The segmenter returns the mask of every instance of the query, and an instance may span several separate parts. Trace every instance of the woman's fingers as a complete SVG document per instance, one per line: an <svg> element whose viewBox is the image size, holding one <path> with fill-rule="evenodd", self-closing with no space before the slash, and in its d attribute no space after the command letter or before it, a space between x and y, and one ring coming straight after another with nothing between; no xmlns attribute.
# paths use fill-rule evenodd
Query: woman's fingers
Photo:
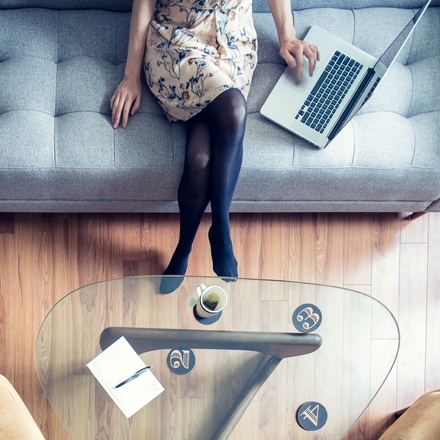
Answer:
<svg viewBox="0 0 440 440"><path fill-rule="evenodd" d="M317 61L319 61L320 57L319 49L318 46L312 45L307 43L305 44L304 55L308 59L309 65L309 76L313 76L312 75L315 69Z"/></svg>
<svg viewBox="0 0 440 440"><path fill-rule="evenodd" d="M309 66L309 74L311 77L313 73L320 56L318 47L295 38L282 43L280 50L280 54L289 66L293 68L297 67L297 77L299 82L301 82L304 68L304 57L307 58Z"/></svg>
<svg viewBox="0 0 440 440"><path fill-rule="evenodd" d="M138 94L138 95L135 100L131 108L131 112L130 113L132 117L137 111L140 107L141 98L141 94Z"/></svg>
<svg viewBox="0 0 440 440"><path fill-rule="evenodd" d="M117 128L119 124L120 118L120 111L118 111L119 99L119 98L116 93L115 93L112 98L110 104L110 105L112 112L112 124L113 128Z"/></svg>
<svg viewBox="0 0 440 440"><path fill-rule="evenodd" d="M129 115L134 115L140 106L141 96L141 87L129 79L124 79L120 84L110 100L110 107L112 111L112 124L113 128L117 128L121 122L123 129L127 127Z"/></svg>
<svg viewBox="0 0 440 440"><path fill-rule="evenodd" d="M292 50L292 53L289 49L285 48L281 48L280 50L280 54L282 57L291 68L293 68L297 67L297 60L296 55Z"/></svg>

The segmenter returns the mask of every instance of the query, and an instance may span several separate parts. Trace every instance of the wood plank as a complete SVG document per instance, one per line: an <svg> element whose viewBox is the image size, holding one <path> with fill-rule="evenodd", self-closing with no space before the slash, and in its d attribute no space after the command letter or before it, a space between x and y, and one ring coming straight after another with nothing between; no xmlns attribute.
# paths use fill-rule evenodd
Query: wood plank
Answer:
<svg viewBox="0 0 440 440"><path fill-rule="evenodd" d="M212 266L211 251L208 238L208 232L211 225L211 214L205 214L203 217L195 238L192 251L190 256L187 274L195 276L203 276L208 275L215 276Z"/></svg>
<svg viewBox="0 0 440 440"><path fill-rule="evenodd" d="M154 273L161 275L168 265L177 244L179 236L179 218L177 214L160 214L155 217L155 221L151 226L151 251L150 260L152 263L152 269L154 266ZM187 274L191 275L191 270L188 270Z"/></svg>
<svg viewBox="0 0 440 440"><path fill-rule="evenodd" d="M14 213L8 213L0 212L0 235L3 234L13 234L14 232Z"/></svg>
<svg viewBox="0 0 440 440"><path fill-rule="evenodd" d="M385 215L375 215L372 227L373 242L372 259L372 294L377 300L381 302L396 316L398 315L399 289L400 276L399 272L400 260L400 243L401 219L395 214L387 214Z"/></svg>
<svg viewBox="0 0 440 440"><path fill-rule="evenodd" d="M246 278L260 278L260 270L261 250L262 246L261 242L262 214L231 214L231 236L233 241L234 251L238 264L238 269L239 277Z"/></svg>
<svg viewBox="0 0 440 440"><path fill-rule="evenodd" d="M389 374L384 384L375 397L373 401L370 405L364 417L365 421L364 438L369 439L377 439L394 420L393 415L397 408L396 403L397 381L397 366L395 365ZM390 341L386 339L376 339L373 343L372 350L372 355L376 364L380 366L385 370L389 368L389 358L383 354L394 350L394 341Z"/></svg>
<svg viewBox="0 0 440 440"><path fill-rule="evenodd" d="M354 214L345 220L344 227L344 284L371 284L372 238L372 231L371 224L373 216L369 214L362 214L354 215Z"/></svg>
<svg viewBox="0 0 440 440"><path fill-rule="evenodd" d="M402 234L401 243L427 243L428 239L428 230L429 216L425 215L420 217L415 221L409 221L404 219L400 222L401 228L401 236Z"/></svg>
<svg viewBox="0 0 440 440"><path fill-rule="evenodd" d="M289 256L289 226L290 222L287 214L275 214L270 216L265 215L262 220L261 263L261 279L282 280L286 275L289 264L288 254ZM285 295L281 296L275 296L280 292L264 292L262 299L273 300L280 300L282 301L286 299ZM285 258L278 258L282 255Z"/></svg>
<svg viewBox="0 0 440 440"><path fill-rule="evenodd" d="M17 221L16 228L16 234L21 237L17 247L18 257L18 289L16 299L16 307L14 311L14 318L13 331L22 334L15 347L17 356L20 352L20 364L15 364L14 383L15 387L27 406L32 406L41 399L41 392L37 391L39 387L38 380L34 373L35 368L32 356L22 355L26 353L33 353L36 335L38 331L41 318L43 299L46 293L45 288L48 281L49 271L48 267L49 261L53 256L46 247L45 238L46 232L43 228L40 215L27 216L21 221Z"/></svg>
<svg viewBox="0 0 440 440"><path fill-rule="evenodd" d="M14 349L16 357L14 367L14 386L33 415L39 415L43 411L55 416L44 396L36 373L33 355L36 337L43 317L48 305L46 301L52 296L55 283L54 276L54 233L40 215L32 215L17 215L15 225L15 249L17 261L17 270L15 274L15 309L10 311L13 321L10 331L15 335L21 334L16 341ZM57 435L64 430L59 423L45 427L45 420L41 425L44 432ZM64 260L63 266L68 267ZM59 274L62 277L64 271Z"/></svg>
<svg viewBox="0 0 440 440"><path fill-rule="evenodd" d="M17 280L18 266L18 261L14 247L15 242L14 236L4 234L0 236L0 253L1 257L0 280L0 345L2 353L0 357L0 372L14 385L14 367L17 363L16 358L16 347L17 341L13 331L14 327L14 315L17 310L16 301L18 286Z"/></svg>
<svg viewBox="0 0 440 440"><path fill-rule="evenodd" d="M286 437L287 419L287 384L286 380L287 364L285 360L280 363L259 392L260 396L264 396L264 404L260 402L258 420L259 434L258 439L281 439ZM266 301L263 309L261 312L261 328L263 331L284 332L288 329L291 321L289 314L288 301ZM278 316L279 320L274 320L272 316ZM276 327L272 323L277 323ZM259 399L263 401L263 397Z"/></svg>
<svg viewBox="0 0 440 440"><path fill-rule="evenodd" d="M119 278L123 276L121 260L123 260L122 251L124 228L122 223L118 221L118 217L113 215L93 214L87 214L79 216L78 227L78 232L77 255L78 265L81 269L78 273L80 285L86 285L94 282L112 278Z"/></svg>
<svg viewBox="0 0 440 440"><path fill-rule="evenodd" d="M317 262L316 283L334 286L342 286L344 282L344 216L339 214L332 215L325 213L320 213L317 217L316 246L317 246Z"/></svg>
<svg viewBox="0 0 440 440"><path fill-rule="evenodd" d="M240 420L228 440L258 439L259 432L258 423L259 401L256 400L252 401Z"/></svg>
<svg viewBox="0 0 440 440"><path fill-rule="evenodd" d="M393 409L409 404L423 392L438 387L438 363L437 336L440 330L436 314L440 305L439 286L440 213L431 213L412 222L405 223L395 214L321 214L231 214L232 235L241 276L287 279L341 286L345 285L372 295L389 307L399 321L402 334L402 343L397 366L361 421L353 427L359 438L373 440L389 421ZM46 216L39 214L13 214L13 231L10 223L0 236L0 345L7 358L0 362L0 373L5 374L15 386L48 439L65 440L69 439L44 396L37 378L32 354L38 330L47 311L62 297L78 287L104 279L139 274L161 274L173 252L178 236L178 214L57 214ZM213 275L207 233L211 218L206 214L195 242L188 275ZM260 425L274 433L270 413L255 401L249 419L243 424L254 433ZM249 318L252 322L260 319L260 309L251 306ZM246 304L242 304L240 314L232 319L245 319ZM275 309L280 299L274 298ZM177 303L174 319L178 319ZM158 324L163 319L158 312ZM160 310L160 304L151 304Z"/></svg>
<svg viewBox="0 0 440 440"><path fill-rule="evenodd" d="M423 244L402 244L401 249L400 283L399 310L398 320L402 323L400 330L401 344L397 367L398 374L397 393L397 407L404 408L410 406L425 390L425 359L426 353L425 346L426 324L427 269L427 246Z"/></svg>
<svg viewBox="0 0 440 440"><path fill-rule="evenodd" d="M347 289L362 293L366 295L371 296L371 286L370 284L362 285L361 284L357 285L353 285L345 284L343 287Z"/></svg>
<svg viewBox="0 0 440 440"><path fill-rule="evenodd" d="M440 321L438 318L438 313L440 302L440 233L440 215L436 214L429 214L429 231L428 262L427 273L428 277L426 329L426 349L425 372L425 391L431 391L439 388L438 374L438 370L440 363L440 351L438 345L438 340L440 332Z"/></svg>
<svg viewBox="0 0 440 440"><path fill-rule="evenodd" d="M316 244L317 240L317 216L314 214L293 214L290 216L289 233L289 262L286 276L282 278L301 282L313 283L316 281L317 261L317 248Z"/></svg>
<svg viewBox="0 0 440 440"><path fill-rule="evenodd" d="M128 215L121 216L121 222L123 222L123 232L124 236L123 257L124 260L151 260L151 255L152 227L153 223L150 215L143 213L138 214ZM126 245L128 243L131 245Z"/></svg>

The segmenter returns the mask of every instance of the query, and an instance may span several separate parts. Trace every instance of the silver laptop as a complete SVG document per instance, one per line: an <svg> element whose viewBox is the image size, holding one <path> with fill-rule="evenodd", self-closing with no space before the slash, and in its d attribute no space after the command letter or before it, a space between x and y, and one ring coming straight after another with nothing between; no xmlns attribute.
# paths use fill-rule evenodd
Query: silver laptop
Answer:
<svg viewBox="0 0 440 440"><path fill-rule="evenodd" d="M302 83L297 82L297 69L287 67L261 109L261 114L265 117L320 148L325 148L370 97L385 74L398 55L409 36L431 2L429 0L416 14L378 60L374 57L316 25L311 27L304 40L319 47L320 57L312 77L308 73L307 59L305 59Z"/></svg>

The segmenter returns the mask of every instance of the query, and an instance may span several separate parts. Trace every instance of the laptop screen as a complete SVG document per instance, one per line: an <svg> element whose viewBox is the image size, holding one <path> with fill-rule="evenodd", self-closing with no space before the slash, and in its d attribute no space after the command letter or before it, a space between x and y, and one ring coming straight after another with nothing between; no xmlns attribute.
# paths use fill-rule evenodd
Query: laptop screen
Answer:
<svg viewBox="0 0 440 440"><path fill-rule="evenodd" d="M389 68L397 56L404 45L406 41L410 35L417 22L421 17L431 2L431 0L428 0L425 4L409 22L406 26L393 42L382 55L378 60L384 64L386 68Z"/></svg>

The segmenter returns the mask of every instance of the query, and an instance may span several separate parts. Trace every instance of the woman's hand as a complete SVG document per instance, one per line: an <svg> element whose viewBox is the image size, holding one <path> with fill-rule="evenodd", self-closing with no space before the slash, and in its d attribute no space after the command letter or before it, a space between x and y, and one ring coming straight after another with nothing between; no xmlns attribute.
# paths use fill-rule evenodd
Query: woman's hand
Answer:
<svg viewBox="0 0 440 440"><path fill-rule="evenodd" d="M122 126L124 129L127 125L129 115L134 115L140 106L142 91L140 80L140 74L146 46L146 41L149 24L153 17L156 5L156 0L133 0L130 28L129 42L126 66L124 73L124 77L114 93L110 101L110 107L112 111L112 127L117 128L122 119Z"/></svg>
<svg viewBox="0 0 440 440"><path fill-rule="evenodd" d="M122 127L126 128L128 121L128 115L134 115L140 106L142 91L140 82L140 78L136 78L124 77L114 93L110 101L110 107L112 111L112 124L113 128L117 128L122 118Z"/></svg>
<svg viewBox="0 0 440 440"><path fill-rule="evenodd" d="M298 81L301 83L304 65L304 57L308 58L309 72L309 76L312 76L314 70L316 65L316 62L320 60L320 55L318 47L301 40L294 38L290 38L280 44L280 55L286 62L289 66L293 68L297 67Z"/></svg>
<svg viewBox="0 0 440 440"><path fill-rule="evenodd" d="M290 0L267 0L275 22L280 43L280 55L291 68L298 67L298 81L301 82L304 65L304 57L308 58L309 70L309 75L312 76L316 63L320 58L319 49L315 46L309 44L296 38L296 32L294 28Z"/></svg>

